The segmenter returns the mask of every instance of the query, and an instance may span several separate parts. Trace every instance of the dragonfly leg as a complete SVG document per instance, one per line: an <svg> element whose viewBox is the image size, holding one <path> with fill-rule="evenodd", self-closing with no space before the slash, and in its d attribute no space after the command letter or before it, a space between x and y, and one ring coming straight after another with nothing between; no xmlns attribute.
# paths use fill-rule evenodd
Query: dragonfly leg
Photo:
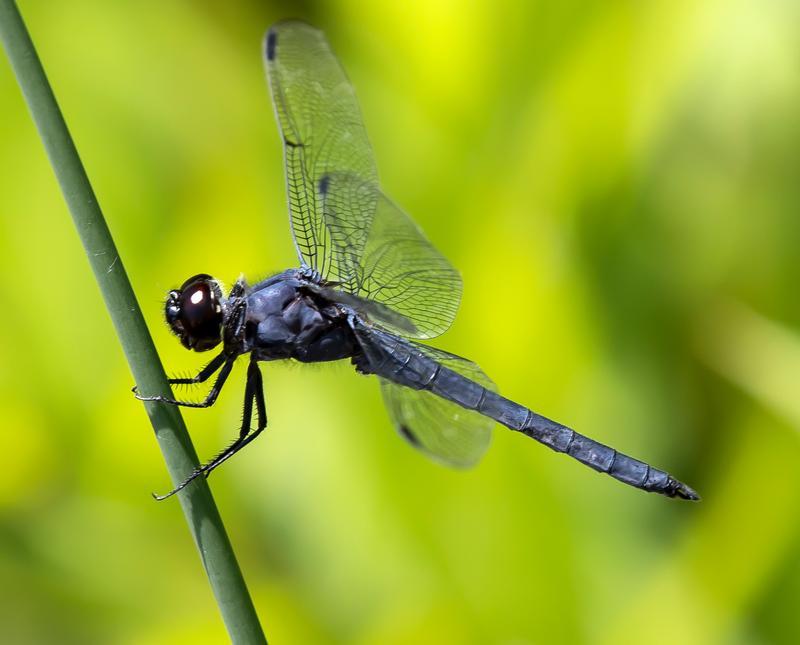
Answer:
<svg viewBox="0 0 800 645"><path fill-rule="evenodd" d="M217 356L195 376L190 378L172 378L168 379L168 383L172 385L179 384L183 385L184 384L188 385L202 383L209 379L222 365L225 361L226 357L224 351ZM134 392L137 390L134 387Z"/></svg>
<svg viewBox="0 0 800 645"><path fill-rule="evenodd" d="M252 371L255 384L253 392L256 404L258 419L258 423L255 434L260 433L267 425L267 415L263 387L263 380L261 372L255 360L252 358L248 368L248 372Z"/></svg>
<svg viewBox="0 0 800 645"><path fill-rule="evenodd" d="M217 356L194 377L188 378L170 378L167 382L171 385L187 385L203 383L218 370L225 360L224 352ZM138 386L134 386L131 391L138 396Z"/></svg>
<svg viewBox="0 0 800 645"><path fill-rule="evenodd" d="M169 498L184 488L195 479L200 476L208 477L211 472L251 442L266 428L267 422L266 409L263 392L263 382L260 371L255 360L251 360L248 371L243 412L243 419L238 438L209 462L197 468L183 481L169 493L162 495L153 494L154 498L159 501ZM251 432L251 427L253 400L255 400L257 410L258 422L256 429Z"/></svg>
<svg viewBox="0 0 800 645"><path fill-rule="evenodd" d="M182 401L158 395L154 396L145 396L135 393L136 398L143 401L155 401L179 406L195 408L206 408L212 406L216 400L224 384L232 369L235 358L227 358L222 355L224 363L217 378L208 394L202 402ZM201 372L198 376L205 376L204 381L217 369L212 370L207 376L203 373L213 366L218 359L214 359L211 364Z"/></svg>

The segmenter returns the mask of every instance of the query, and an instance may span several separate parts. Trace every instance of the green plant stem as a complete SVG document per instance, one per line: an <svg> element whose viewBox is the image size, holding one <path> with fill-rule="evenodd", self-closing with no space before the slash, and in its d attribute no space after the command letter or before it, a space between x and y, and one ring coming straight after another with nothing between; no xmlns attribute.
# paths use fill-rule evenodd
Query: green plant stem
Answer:
<svg viewBox="0 0 800 645"><path fill-rule="evenodd" d="M21 16L13 0L0 0L0 36L56 175L109 312L136 383L143 393L169 395L170 391L164 371L118 253L70 134ZM220 516L204 478L199 478L180 494L180 502L231 639L236 643L267 643ZM175 407L157 403L149 403L145 405L173 482L178 483L196 467L198 460L179 411Z"/></svg>

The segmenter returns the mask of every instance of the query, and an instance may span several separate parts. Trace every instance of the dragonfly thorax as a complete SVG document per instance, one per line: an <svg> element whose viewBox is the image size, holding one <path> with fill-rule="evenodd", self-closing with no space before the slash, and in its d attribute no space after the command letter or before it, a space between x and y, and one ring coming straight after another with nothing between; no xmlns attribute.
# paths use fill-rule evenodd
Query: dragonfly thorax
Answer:
<svg viewBox="0 0 800 645"><path fill-rule="evenodd" d="M245 297L246 311L244 315L244 351L252 351L258 360L272 360L290 358L304 362L323 362L352 357L357 350L357 345L352 331L347 323L346 307L333 302L318 292L303 270L292 269L271 277L253 286Z"/></svg>

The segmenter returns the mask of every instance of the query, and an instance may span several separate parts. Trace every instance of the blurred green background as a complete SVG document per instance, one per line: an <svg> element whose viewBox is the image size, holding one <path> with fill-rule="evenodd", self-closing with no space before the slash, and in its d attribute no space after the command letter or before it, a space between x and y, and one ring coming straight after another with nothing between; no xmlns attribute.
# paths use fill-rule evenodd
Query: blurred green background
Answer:
<svg viewBox="0 0 800 645"><path fill-rule="evenodd" d="M230 284L242 272L252 280L296 264L288 229L281 150L263 73L259 42L268 24L282 17L302 17L325 30L356 88L387 192L409 212L464 275L465 291L460 317L437 345L481 363L507 396L675 474L703 494L702 504L676 502L625 487L502 427L479 468L457 473L427 461L393 433L376 382L356 375L350 366L263 365L271 424L267 434L210 479L268 635L273 643L796 643L800 637L800 391L800 217L800 4L787 0L493 2L125 2L24 0L20 3L169 372L194 371L204 359L183 350L160 319L164 293L194 273L210 272ZM149 498L171 485L142 407L129 393L132 380L44 153L5 58L0 61L0 255L4 308L0 321L0 404L4 451L0 477L0 640L5 643L219 643L227 638L178 504ZM201 455L210 456L234 435L239 418L244 373L240 365L215 408L184 414Z"/></svg>

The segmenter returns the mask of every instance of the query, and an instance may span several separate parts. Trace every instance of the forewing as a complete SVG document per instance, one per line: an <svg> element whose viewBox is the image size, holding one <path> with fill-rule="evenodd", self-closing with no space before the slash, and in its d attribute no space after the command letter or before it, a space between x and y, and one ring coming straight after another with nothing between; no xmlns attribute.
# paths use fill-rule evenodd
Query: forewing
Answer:
<svg viewBox="0 0 800 645"><path fill-rule="evenodd" d="M352 296L348 302L366 318L385 330L411 338L428 339L443 333L453 321L461 298L461 276L431 244L411 219L381 193L372 153L353 90L321 31L301 22L289 21L272 26L266 37L265 56L274 106L284 145L288 197L293 235L302 264L312 269L336 289Z"/></svg>
<svg viewBox="0 0 800 645"><path fill-rule="evenodd" d="M380 378L382 393L392 421L400 434L411 444L435 460L450 466L465 468L477 463L488 447L494 421L474 411L468 410L426 391L416 390L398 385L386 379ZM416 345L420 350L444 366L479 383L488 389L496 391L495 385L475 363L454 355L427 347Z"/></svg>
<svg viewBox="0 0 800 645"><path fill-rule="evenodd" d="M334 259L344 278L336 288L362 300L360 304L347 301L373 323L388 331L410 338L426 339L438 336L449 328L457 312L462 291L460 274L428 240L412 219L374 186L360 181L353 175L336 173L324 178L326 190L323 199L323 211L332 242ZM367 212L368 208L373 208L368 227L353 226L352 211ZM364 204L361 208L353 204Z"/></svg>
<svg viewBox="0 0 800 645"><path fill-rule="evenodd" d="M291 225L296 247L302 263L328 279L337 281L341 278L331 260L331 240L324 221L319 195L322 178L333 172L344 172L358 178L359 182L377 187L377 171L353 89L322 32L302 22L286 21L275 24L268 32L265 41L265 58L272 98L280 131L283 138L287 188ZM353 225L370 220L374 205L349 204ZM363 213L353 210L364 207Z"/></svg>

